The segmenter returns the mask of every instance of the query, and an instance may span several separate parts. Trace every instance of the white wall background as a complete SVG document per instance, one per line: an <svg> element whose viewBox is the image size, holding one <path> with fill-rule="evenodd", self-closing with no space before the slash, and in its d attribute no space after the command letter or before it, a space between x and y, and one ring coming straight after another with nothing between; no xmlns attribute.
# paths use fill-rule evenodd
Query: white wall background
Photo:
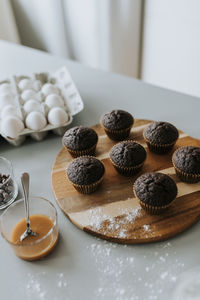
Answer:
<svg viewBox="0 0 200 300"><path fill-rule="evenodd" d="M142 73L142 80L158 85L190 94L200 96L200 0L146 0L145 5L144 31L143 48Z"/></svg>

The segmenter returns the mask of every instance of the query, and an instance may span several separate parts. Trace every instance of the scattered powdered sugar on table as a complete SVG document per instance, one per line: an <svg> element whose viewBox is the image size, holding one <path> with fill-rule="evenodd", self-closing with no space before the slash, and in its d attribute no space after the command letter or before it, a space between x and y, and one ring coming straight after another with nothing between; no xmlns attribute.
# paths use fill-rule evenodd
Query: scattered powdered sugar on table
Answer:
<svg viewBox="0 0 200 300"><path fill-rule="evenodd" d="M175 300L199 300L200 298L200 267L196 267L196 268L191 269L188 271L183 273L180 277L176 284L176 286L172 299Z"/></svg>
<svg viewBox="0 0 200 300"><path fill-rule="evenodd" d="M142 252L139 247L134 248L133 246L119 245L105 241L94 239L97 241L86 248L91 252L91 261L98 272L98 286L95 291L94 299L107 299L112 298L116 300L159 300L166 299L165 290L166 284L169 286L174 286L176 284L177 278L183 269L184 265L185 264L178 259L173 257L178 255L173 251L171 243L166 242L149 246L147 253L145 247ZM137 270L141 268L141 260L143 261L142 265L145 265L144 269L141 269L140 276L138 276ZM141 296L141 290L145 294ZM141 252L146 253L142 256Z"/></svg>
<svg viewBox="0 0 200 300"><path fill-rule="evenodd" d="M95 284L88 293L88 299L102 300L106 299L125 300L166 300L168 295L166 293L166 286L169 291L178 285L179 274L183 272L184 264L179 258L179 255L173 249L171 242L164 242L156 244L127 246L128 245L120 245L94 238L92 243L80 250L88 254L90 258L90 264L95 275ZM27 299L42 300L46 300L50 299L55 300L68 299L73 300L74 292L71 282L66 280L67 273L70 279L70 269L59 273L53 272L41 272L33 275L28 273L25 280L25 287L23 284L23 293ZM188 282L188 288L181 286L176 294L185 293L192 293L198 296L197 281L190 290ZM175 300L185 299L195 300L200 298L180 298L172 298ZM79 284L76 288L82 289L79 276ZM79 273L79 262L75 267ZM89 294L93 288L95 294ZM51 282L51 287L49 290L49 282ZM89 274L85 273L86 277ZM189 275L186 279L189 280Z"/></svg>
<svg viewBox="0 0 200 300"><path fill-rule="evenodd" d="M64 278L64 274L62 273L60 273L58 274L59 280L57 284L57 286L60 288L68 286L67 285L67 283L65 279Z"/></svg>
<svg viewBox="0 0 200 300"><path fill-rule="evenodd" d="M41 288L41 283L40 283L38 278L35 277L29 273L28 274L28 282L26 286L26 288L28 296L33 295L37 299L47 299L45 298L47 291L42 286Z"/></svg>
<svg viewBox="0 0 200 300"><path fill-rule="evenodd" d="M117 300L138 300L143 299L140 294L142 290L145 295L145 300L157 300L164 299L163 295L166 283L171 286L176 283L178 275L185 265L176 258L174 262L172 259L176 253L174 252L170 257L171 249L171 242L166 242L155 245L153 252L144 252L149 255L144 255L137 261L132 253L130 257L130 250L134 253L134 249L125 245L121 246L103 241L94 243L89 247L96 267L99 273L99 287L96 289L94 299L106 299L112 297ZM118 217L112 217L104 213L103 208L90 209L89 225L95 230L103 232L104 234L111 233L116 237L123 239L128 237L127 225L134 222L135 219L141 215L142 211L140 207L131 210L121 208ZM124 254L116 256L117 251L116 247L127 247L128 255ZM142 258L142 265L146 265L142 271L143 276L138 277L135 270L141 269L139 263ZM151 226L145 223L142 227L144 234L148 234L151 230ZM124 278L126 278L127 282L123 283ZM137 257L139 257L141 253L137 253ZM159 275L156 270L159 270Z"/></svg>
<svg viewBox="0 0 200 300"><path fill-rule="evenodd" d="M66 294L66 289L68 286L68 284L65 278L64 273L55 273L54 276L54 280L51 281L54 282L54 286L55 296L53 299L52 296L48 291L48 282L46 286L43 281L47 275L46 272L42 272L35 275L33 275L30 273L27 274L27 277L28 281L27 281L25 289L23 288L24 292L29 300L29 298L37 300L60 299L64 289L65 291L65 296ZM66 295L65 299L69 299Z"/></svg>

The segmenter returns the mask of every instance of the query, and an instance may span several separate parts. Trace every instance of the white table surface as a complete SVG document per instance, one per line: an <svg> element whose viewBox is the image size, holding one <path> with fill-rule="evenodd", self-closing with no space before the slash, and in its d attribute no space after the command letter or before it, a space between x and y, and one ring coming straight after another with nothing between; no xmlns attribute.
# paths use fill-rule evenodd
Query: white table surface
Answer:
<svg viewBox="0 0 200 300"><path fill-rule="evenodd" d="M179 236L164 242L141 245L126 246L109 243L95 238L79 230L65 217L56 204L51 189L51 168L57 154L61 147L61 137L51 135L41 142L36 142L29 139L20 147L16 148L1 140L0 147L0 154L12 161L18 182L20 174L24 171L28 171L31 176L31 194L45 197L54 203L58 211L60 235L60 241L54 252L43 260L35 262L26 262L16 257L4 240L0 237L0 259L1 263L0 282L0 299L4 300L41 299L110 299L143 299L171 299L174 294L176 299L180 299L177 295L181 282L190 280L192 272L200 277L200 273L197 267L200 263L199 255L200 243L199 235L200 227L199 223ZM200 139L199 124L200 99L152 86L131 78L91 69L74 62L67 60L25 47L15 45L1 41L0 46L0 80L14 74L25 74L41 71L53 71L64 65L68 67L84 101L85 105L85 110L75 117L74 124L92 125L98 122L100 116L103 112L115 108L121 108L129 111L137 118L141 118L170 121L180 129Z"/></svg>

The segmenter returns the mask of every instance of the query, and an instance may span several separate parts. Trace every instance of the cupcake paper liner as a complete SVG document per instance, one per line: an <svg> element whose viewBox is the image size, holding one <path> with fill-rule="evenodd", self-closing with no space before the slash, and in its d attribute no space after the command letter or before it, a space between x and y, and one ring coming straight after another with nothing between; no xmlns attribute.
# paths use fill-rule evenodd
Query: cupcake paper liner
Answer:
<svg viewBox="0 0 200 300"><path fill-rule="evenodd" d="M88 194L92 193L97 190L97 189L102 182L103 180L103 175L98 181L92 184L86 185L81 185L72 183L75 189L79 192L83 194Z"/></svg>
<svg viewBox="0 0 200 300"><path fill-rule="evenodd" d="M73 158L77 158L78 157L87 155L90 156L95 156L96 148L97 143L91 147L87 149L81 150L72 150L67 147L63 144L63 145L71 155Z"/></svg>
<svg viewBox="0 0 200 300"><path fill-rule="evenodd" d="M129 137L131 129L133 125L133 123L130 127L120 130L112 130L105 128L103 124L102 123L101 121L101 125L103 128L108 137L113 140L120 141L125 139Z"/></svg>
<svg viewBox="0 0 200 300"><path fill-rule="evenodd" d="M144 162L138 165L131 167L123 167L115 164L111 159L110 157L110 160L112 164L119 174L124 175L122 176L126 176L128 177L133 176L140 172L140 171L142 168L144 164Z"/></svg>
<svg viewBox="0 0 200 300"><path fill-rule="evenodd" d="M159 206L154 205L150 205L146 203L142 202L136 194L135 189L133 184L133 191L136 198L137 199L138 199L141 206L147 213L152 214L159 214L166 210L172 203L175 199L174 199L169 203L167 205Z"/></svg>
<svg viewBox="0 0 200 300"><path fill-rule="evenodd" d="M171 151L176 142L176 141L170 144L155 144L151 142L145 138L144 133L143 135L144 139L150 151L155 153L158 154L165 154Z"/></svg>
<svg viewBox="0 0 200 300"><path fill-rule="evenodd" d="M162 213L164 211L172 204L170 202L168 205L162 206L154 206L143 203L141 200L139 200L141 207L150 214L154 214L153 215Z"/></svg>
<svg viewBox="0 0 200 300"><path fill-rule="evenodd" d="M181 181L188 183L196 183L200 181L200 174L192 174L186 173L182 171L178 168L175 165L173 161L172 161L175 171L178 177L179 177Z"/></svg>

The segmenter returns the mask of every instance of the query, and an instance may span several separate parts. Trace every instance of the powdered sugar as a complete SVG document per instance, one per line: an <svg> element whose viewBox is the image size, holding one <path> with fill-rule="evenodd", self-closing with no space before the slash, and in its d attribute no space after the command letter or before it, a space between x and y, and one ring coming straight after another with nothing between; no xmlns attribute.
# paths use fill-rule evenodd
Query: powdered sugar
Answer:
<svg viewBox="0 0 200 300"><path fill-rule="evenodd" d="M37 298L35 299L40 299L44 300L47 292L42 286L41 288L41 285L38 279L29 273L28 274L28 282L26 286L28 295L30 296L31 294L36 296Z"/></svg>
<svg viewBox="0 0 200 300"><path fill-rule="evenodd" d="M35 275L33 275L30 273L27 274L27 278L28 280L26 284L26 288L24 291L27 297L32 299L43 300L47 300L52 298L48 291L48 281L46 286L46 284L44 284L44 280L47 276L46 272L42 272ZM65 289L65 295L66 293L66 289L68 285L67 281L66 281L64 273L56 273L55 275L54 273L54 278L52 281L54 286L54 290L56 297L55 299L59 299L60 295L64 292ZM67 297L64 299L68 299Z"/></svg>
<svg viewBox="0 0 200 300"><path fill-rule="evenodd" d="M183 271L184 263L180 260L179 255L173 250L173 246L170 242L165 242L157 244L134 246L119 245L114 243L110 243L99 239L90 237L92 243L87 246L84 246L81 250L84 256L87 254L90 259L90 266L85 265L85 261L73 260L73 264L65 270L58 272L51 272L51 276L48 272L29 274L26 276L25 293L26 299L42 300L75 299L79 299L77 295L80 295L84 285L87 289L88 287L84 277L89 277L89 279L93 284L89 290L84 290L83 295L83 299L93 299L102 300L106 299L127 300L139 300L143 299L148 300L162 300L166 299L166 288L171 289L177 285L179 274ZM77 288L80 292L74 292L74 285L73 280L77 277ZM95 275L95 281L91 278ZM75 269L77 273L73 273ZM71 272L74 274L71 277ZM68 281L66 276L69 276ZM50 281L51 287L49 286Z"/></svg>
<svg viewBox="0 0 200 300"><path fill-rule="evenodd" d="M143 227L145 231L149 231L149 225L143 225Z"/></svg>
<svg viewBox="0 0 200 300"><path fill-rule="evenodd" d="M89 225L95 229L96 230L100 230L102 222L108 218L108 216L104 214L103 216L102 213L102 208L99 208L95 209L90 209L89 214L90 214L89 219L90 217L89 224Z"/></svg>
<svg viewBox="0 0 200 300"><path fill-rule="evenodd" d="M140 207L131 209L132 210L125 209L121 209L119 213L119 217L111 217L110 215L103 213L103 208L99 207L98 208L92 209L89 210L89 226L91 226L94 230L103 232L103 234L111 233L112 234L116 237L124 239L128 237L128 232L126 228L127 225L134 222L134 220L140 216L141 214L141 209ZM144 225L147 226L149 225Z"/></svg>
<svg viewBox="0 0 200 300"><path fill-rule="evenodd" d="M140 250L131 246L125 247L97 239L95 243L88 247L88 249L91 253L93 263L98 272L99 284L95 292L94 299L109 299L111 298L119 300L138 300L142 299L149 300L156 300L165 299L163 295L166 285L172 285L176 283L177 277L183 268L185 264L177 258L173 259L176 254L172 249L171 243L167 242L148 247L155 250L142 251L147 248L144 248ZM136 271L137 270L142 268L140 266L141 260L143 261L142 265L146 265L143 272L141 271L139 277ZM123 249L123 253L118 250ZM157 270L161 270L159 274ZM148 254L142 254L142 252L146 253Z"/></svg>
<svg viewBox="0 0 200 300"><path fill-rule="evenodd" d="M160 276L161 279L165 279L168 275L168 272L163 272Z"/></svg>
<svg viewBox="0 0 200 300"><path fill-rule="evenodd" d="M118 237L121 238L126 238L126 232L128 232L124 229L123 229L119 232Z"/></svg>
<svg viewBox="0 0 200 300"><path fill-rule="evenodd" d="M196 268L194 268L182 274L176 284L176 287L173 296L173 300L183 300L181 299L188 300L199 300L200 298L200 268L198 267Z"/></svg>

